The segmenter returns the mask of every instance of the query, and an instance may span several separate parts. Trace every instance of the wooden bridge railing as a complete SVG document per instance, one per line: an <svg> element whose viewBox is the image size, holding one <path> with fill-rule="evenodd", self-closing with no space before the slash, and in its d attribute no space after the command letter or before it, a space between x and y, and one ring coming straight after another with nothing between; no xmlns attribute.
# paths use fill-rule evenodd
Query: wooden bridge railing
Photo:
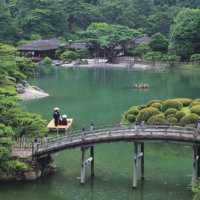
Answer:
<svg viewBox="0 0 200 200"><path fill-rule="evenodd" d="M48 138L48 136L45 137L45 142L41 143L36 142L34 148L37 152L45 148L49 148L57 146L64 144L70 144L73 142L84 141L90 139L96 139L113 137L120 136L127 137L125 136L136 135L144 135L142 136L152 135L156 136L157 135L161 135L173 137L187 138L191 138L199 140L197 130L197 125L194 127L185 127L182 125L177 126L177 124L167 124L147 125L143 123L139 124L136 121L136 124L121 124L111 125L105 126L95 127L95 131L94 129L93 122L92 124L90 128L91 129L85 129L85 127L81 130L68 133L61 136L59 136Z"/></svg>

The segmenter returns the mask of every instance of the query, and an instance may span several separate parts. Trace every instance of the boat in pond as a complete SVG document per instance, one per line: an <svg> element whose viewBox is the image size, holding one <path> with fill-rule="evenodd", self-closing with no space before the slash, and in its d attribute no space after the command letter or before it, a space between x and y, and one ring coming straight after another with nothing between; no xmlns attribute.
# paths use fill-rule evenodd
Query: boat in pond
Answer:
<svg viewBox="0 0 200 200"><path fill-rule="evenodd" d="M48 129L52 131L57 131L58 128L58 131L66 131L71 129L72 127L72 125L73 119L67 119L68 124L66 125L61 125L55 126L55 121L53 118L47 126Z"/></svg>

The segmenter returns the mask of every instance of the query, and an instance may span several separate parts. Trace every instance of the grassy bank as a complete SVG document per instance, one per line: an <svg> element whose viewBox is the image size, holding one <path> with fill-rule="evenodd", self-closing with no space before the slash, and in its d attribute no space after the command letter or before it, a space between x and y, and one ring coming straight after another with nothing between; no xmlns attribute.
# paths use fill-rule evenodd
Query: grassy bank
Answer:
<svg viewBox="0 0 200 200"><path fill-rule="evenodd" d="M0 87L10 91L16 91L16 87L14 87L18 84L15 82L11 81L7 79L5 83L4 84L0 84Z"/></svg>

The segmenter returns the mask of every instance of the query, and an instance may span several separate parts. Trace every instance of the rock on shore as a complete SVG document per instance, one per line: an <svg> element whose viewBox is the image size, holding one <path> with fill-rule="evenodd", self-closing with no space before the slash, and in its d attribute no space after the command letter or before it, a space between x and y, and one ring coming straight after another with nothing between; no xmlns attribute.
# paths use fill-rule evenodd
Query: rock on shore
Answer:
<svg viewBox="0 0 200 200"><path fill-rule="evenodd" d="M49 96L49 94L33 89L25 89L25 93L19 94L17 96L24 99L41 98L44 97Z"/></svg>

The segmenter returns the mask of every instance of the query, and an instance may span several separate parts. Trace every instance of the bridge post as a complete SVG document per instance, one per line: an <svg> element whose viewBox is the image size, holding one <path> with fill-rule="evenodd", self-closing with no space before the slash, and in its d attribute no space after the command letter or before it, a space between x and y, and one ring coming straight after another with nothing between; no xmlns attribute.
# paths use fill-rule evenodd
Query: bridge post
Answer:
<svg viewBox="0 0 200 200"><path fill-rule="evenodd" d="M46 130L45 135L45 148L48 147L48 132Z"/></svg>
<svg viewBox="0 0 200 200"><path fill-rule="evenodd" d="M195 122L194 137L195 141L198 137L197 132L197 123Z"/></svg>
<svg viewBox="0 0 200 200"><path fill-rule="evenodd" d="M141 179L144 179L144 142L141 142L141 153L143 153L143 156L141 158Z"/></svg>
<svg viewBox="0 0 200 200"><path fill-rule="evenodd" d="M197 177L200 177L200 159L198 159L197 162ZM197 153L199 157L200 155L200 146L197 146Z"/></svg>
<svg viewBox="0 0 200 200"><path fill-rule="evenodd" d="M82 153L82 157L81 172L81 184L84 184L85 182L85 150L86 150L85 146L82 146L81 149Z"/></svg>
<svg viewBox="0 0 200 200"><path fill-rule="evenodd" d="M197 136L199 132L200 134L200 117L198 121L197 132Z"/></svg>
<svg viewBox="0 0 200 200"><path fill-rule="evenodd" d="M133 188L136 188L137 186L137 172L138 158L138 143L136 140L134 143L135 150L134 155L134 165L133 180Z"/></svg>
<svg viewBox="0 0 200 200"><path fill-rule="evenodd" d="M38 146L37 140L37 136L35 136L34 151L34 154L37 153L38 149L38 147L37 144Z"/></svg>
<svg viewBox="0 0 200 200"><path fill-rule="evenodd" d="M139 134L138 133L138 121L136 119L135 130L135 135Z"/></svg>
<svg viewBox="0 0 200 200"><path fill-rule="evenodd" d="M82 133L82 141L84 141L85 137L85 126L83 124Z"/></svg>
<svg viewBox="0 0 200 200"><path fill-rule="evenodd" d="M192 183L193 185L196 180L196 167L197 159L196 161L197 157L197 147L195 143L193 146L193 172L192 179Z"/></svg>
<svg viewBox="0 0 200 200"><path fill-rule="evenodd" d="M91 146L90 151L92 159L93 158L91 162L91 176L94 176L94 146Z"/></svg>
<svg viewBox="0 0 200 200"><path fill-rule="evenodd" d="M92 120L91 122L91 125L90 130L92 134L94 130L94 125Z"/></svg>
<svg viewBox="0 0 200 200"><path fill-rule="evenodd" d="M145 119L143 114L142 116L141 129L144 129L145 127Z"/></svg>

